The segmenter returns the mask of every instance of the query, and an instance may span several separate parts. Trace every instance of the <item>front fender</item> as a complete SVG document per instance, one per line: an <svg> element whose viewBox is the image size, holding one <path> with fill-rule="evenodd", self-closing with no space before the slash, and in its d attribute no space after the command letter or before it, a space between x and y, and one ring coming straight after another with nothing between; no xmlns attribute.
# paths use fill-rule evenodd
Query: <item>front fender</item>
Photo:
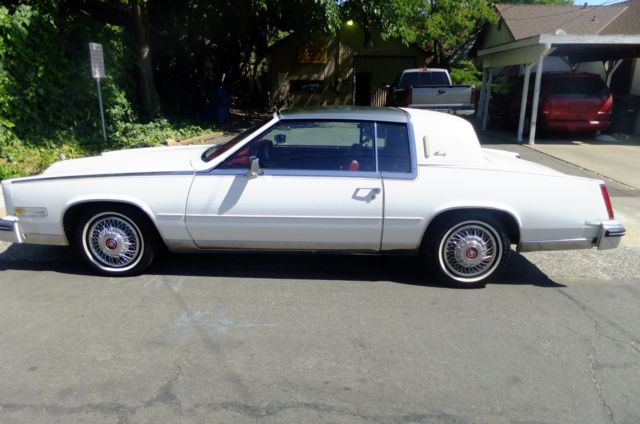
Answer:
<svg viewBox="0 0 640 424"><path fill-rule="evenodd" d="M142 210L157 227L157 223L154 214L148 204L142 200L133 196L121 195L114 194L108 195L101 194L100 196L88 195L84 195L73 197L66 202L62 212L60 215L60 222L61 228L64 228L64 218L69 210L73 207L83 204L92 203L122 203L136 207Z"/></svg>

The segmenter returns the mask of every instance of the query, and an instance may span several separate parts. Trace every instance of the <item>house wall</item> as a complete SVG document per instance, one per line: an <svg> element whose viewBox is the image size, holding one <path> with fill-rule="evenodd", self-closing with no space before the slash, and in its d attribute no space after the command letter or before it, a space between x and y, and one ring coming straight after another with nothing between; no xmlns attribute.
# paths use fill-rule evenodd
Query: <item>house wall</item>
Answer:
<svg viewBox="0 0 640 424"><path fill-rule="evenodd" d="M488 30L484 36L482 45L480 48L480 50L499 45L508 43L514 41L514 39L506 25L504 23L500 24L491 25Z"/></svg>
<svg viewBox="0 0 640 424"><path fill-rule="evenodd" d="M356 24L342 28L337 36L332 38L314 40L311 44L316 47L323 47L327 53L327 63L317 64L309 64L299 63L297 52L305 47L305 41L293 36L288 37L272 49L270 56L270 78L272 90L271 98L276 104L289 106L348 105L354 104L355 96L356 73L367 73L370 81L370 88L372 92L383 83L391 84L399 73L404 69L417 66L424 66L427 60L426 53L416 47L406 46L396 40L382 40L378 34L373 34L370 43L366 43L364 31ZM309 84L304 90L296 89L297 81L316 81L319 85Z"/></svg>
<svg viewBox="0 0 640 424"><path fill-rule="evenodd" d="M324 47L327 52L327 63L315 63L303 64L298 62L298 50L304 47L304 42L299 42L293 37L289 37L281 42L278 48L272 50L270 54L270 77L272 90L271 98L275 103L284 102L289 103L291 81L320 81L320 88L313 90L308 87L290 95L296 96L296 103L300 106L311 104L329 104L327 99L334 97L338 105L350 96L335 91L336 83L334 78L336 59L336 44L334 40L316 40L313 44L317 48Z"/></svg>

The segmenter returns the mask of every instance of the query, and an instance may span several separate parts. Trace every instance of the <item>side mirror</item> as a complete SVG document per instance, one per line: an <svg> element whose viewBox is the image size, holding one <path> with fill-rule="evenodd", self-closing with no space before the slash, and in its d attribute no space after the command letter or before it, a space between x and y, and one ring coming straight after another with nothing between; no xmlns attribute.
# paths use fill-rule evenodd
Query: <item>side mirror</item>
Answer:
<svg viewBox="0 0 640 424"><path fill-rule="evenodd" d="M274 136L274 140L276 144L282 144L286 143L286 135L284 134L277 134Z"/></svg>
<svg viewBox="0 0 640 424"><path fill-rule="evenodd" d="M263 171L261 170L258 157L254 156L250 156L250 167L247 176L252 177L256 177L263 174Z"/></svg>

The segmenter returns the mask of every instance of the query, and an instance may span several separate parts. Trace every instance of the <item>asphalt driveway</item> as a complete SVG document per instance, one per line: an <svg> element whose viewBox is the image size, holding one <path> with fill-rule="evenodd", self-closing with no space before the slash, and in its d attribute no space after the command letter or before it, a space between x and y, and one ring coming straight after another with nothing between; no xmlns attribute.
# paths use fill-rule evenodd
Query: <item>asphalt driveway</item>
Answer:
<svg viewBox="0 0 640 424"><path fill-rule="evenodd" d="M17 423L363 423L639 423L640 373L640 297L639 248L626 248L605 252L587 251L514 255L502 280L481 290L453 290L421 277L411 259L293 255L169 255L144 276L118 279L87 275L71 249L4 244L0 253L0 423Z"/></svg>

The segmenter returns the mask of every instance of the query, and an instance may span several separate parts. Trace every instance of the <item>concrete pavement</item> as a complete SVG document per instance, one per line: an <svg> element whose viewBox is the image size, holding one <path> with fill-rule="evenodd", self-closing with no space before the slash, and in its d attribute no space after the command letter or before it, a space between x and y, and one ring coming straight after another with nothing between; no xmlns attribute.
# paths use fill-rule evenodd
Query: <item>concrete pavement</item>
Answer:
<svg viewBox="0 0 640 424"><path fill-rule="evenodd" d="M570 145L555 145L539 143L533 146L514 143L511 135L506 135L502 132L489 131L478 134L484 147L500 149L518 153L523 159L542 164L567 174L604 180L608 187L617 220L625 225L627 232L621 241L622 246L635 247L640 247L640 191L620 181L631 182L636 176L640 179L640 167L634 170L632 164L640 160L640 145L634 146L632 150L616 151L617 146L609 146L606 152L601 148L595 148L578 144ZM610 164L606 168L593 166L601 155L610 156L610 159L603 159L604 163ZM619 161L628 164L617 168L613 164ZM598 168L602 172L607 172L609 176L585 167Z"/></svg>
<svg viewBox="0 0 640 424"><path fill-rule="evenodd" d="M588 142L577 140L551 139L544 139L529 147L611 179L635 189L640 189L640 142L626 141L604 141L592 140Z"/></svg>

